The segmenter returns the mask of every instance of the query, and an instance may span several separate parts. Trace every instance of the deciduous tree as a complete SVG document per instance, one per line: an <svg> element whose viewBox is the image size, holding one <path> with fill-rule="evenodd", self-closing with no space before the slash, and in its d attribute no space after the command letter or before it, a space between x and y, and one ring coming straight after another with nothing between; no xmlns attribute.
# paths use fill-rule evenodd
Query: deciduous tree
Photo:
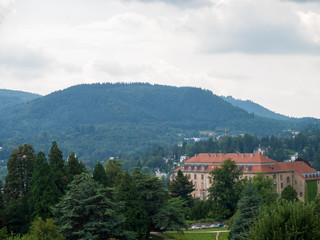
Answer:
<svg viewBox="0 0 320 240"><path fill-rule="evenodd" d="M293 201L298 200L297 193L295 189L290 185L287 185L283 190L281 193L281 199L283 199L289 201Z"/></svg>
<svg viewBox="0 0 320 240"><path fill-rule="evenodd" d="M242 172L237 166L235 162L230 159L228 159L223 162L219 168L215 168L210 174L212 178L213 183L208 190L209 194L209 198L216 202L219 207L225 211L224 217L229 217L233 215L235 211L237 202L239 200L243 185L240 179Z"/></svg>

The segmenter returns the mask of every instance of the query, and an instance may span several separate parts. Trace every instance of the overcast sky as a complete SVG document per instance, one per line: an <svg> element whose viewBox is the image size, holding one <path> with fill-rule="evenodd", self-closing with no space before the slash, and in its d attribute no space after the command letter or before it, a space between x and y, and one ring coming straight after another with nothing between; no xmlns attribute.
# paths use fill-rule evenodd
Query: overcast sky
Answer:
<svg viewBox="0 0 320 240"><path fill-rule="evenodd" d="M145 82L178 86L193 86L211 90L218 95L231 95L235 98L254 101L276 112L295 117L311 116L320 118L320 0L150 0L0 0L0 88L27 91L44 95L77 84L103 82Z"/></svg>

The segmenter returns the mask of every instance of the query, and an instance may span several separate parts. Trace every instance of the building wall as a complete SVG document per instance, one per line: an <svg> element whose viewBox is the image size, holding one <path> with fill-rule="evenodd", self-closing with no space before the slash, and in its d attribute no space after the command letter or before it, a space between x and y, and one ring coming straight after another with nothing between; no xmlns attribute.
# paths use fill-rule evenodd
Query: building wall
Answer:
<svg viewBox="0 0 320 240"><path fill-rule="evenodd" d="M304 201L306 186L306 181L301 177L293 172L278 172L276 173L262 173L268 178L273 179L274 183L274 189L276 193L280 195L283 190L287 185L291 185L297 192L298 198L299 200ZM212 182L209 173L201 172L182 172L188 176L195 186L195 190L192 194L193 197L199 199L204 200L208 198L208 194L207 189L211 186ZM243 178L247 177L252 179L255 173L246 173L242 175L242 179ZM318 193L320 193L320 182L318 179Z"/></svg>

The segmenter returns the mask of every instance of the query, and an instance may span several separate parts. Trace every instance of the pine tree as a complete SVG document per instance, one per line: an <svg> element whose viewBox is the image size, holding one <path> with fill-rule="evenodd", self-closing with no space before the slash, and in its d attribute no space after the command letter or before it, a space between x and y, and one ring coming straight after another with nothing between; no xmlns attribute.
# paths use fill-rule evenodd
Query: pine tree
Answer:
<svg viewBox="0 0 320 240"><path fill-rule="evenodd" d="M189 181L188 177L181 172L181 170L179 170L175 179L170 182L169 186L169 190L171 194L172 197L180 197L187 202L188 206L191 207L192 203L193 203L191 194L195 189L193 184L192 181Z"/></svg>
<svg viewBox="0 0 320 240"><path fill-rule="evenodd" d="M124 202L124 207L121 212L126 219L125 225L125 229L136 232L140 240L147 230L147 220L146 222L147 215L144 204L143 200L135 185L132 178L129 173L125 172L117 188L117 200Z"/></svg>
<svg viewBox="0 0 320 240"><path fill-rule="evenodd" d="M238 210L235 216L235 218L229 235L229 239L233 239L238 240L245 239L249 233L250 227L253 223L258 213L258 210L262 202L262 200L255 185L249 182L245 187L241 195L241 197L238 203Z"/></svg>
<svg viewBox="0 0 320 240"><path fill-rule="evenodd" d="M108 194L105 189L100 184L93 180L89 174L84 173L75 176L73 181L69 185L69 189L58 204L53 209L54 219L60 227L60 230L68 240L74 240L105 239L114 238L127 239L129 235L122 227L125 220L123 216L119 215L119 211L121 207L118 202L112 202L107 196Z"/></svg>
<svg viewBox="0 0 320 240"><path fill-rule="evenodd" d="M59 149L56 141L53 141L52 144L49 155L49 162L51 171L53 175L53 178L61 194L64 194L67 184L67 178L65 168L65 163L63 159L62 151Z"/></svg>
<svg viewBox="0 0 320 240"><path fill-rule="evenodd" d="M68 179L69 183L70 182L73 180L74 176L80 174L87 171L84 165L78 159L75 154L76 153L71 153L69 157L68 158L66 166L66 172Z"/></svg>
<svg viewBox="0 0 320 240"><path fill-rule="evenodd" d="M108 160L105 168L107 179L107 186L110 187L115 187L116 185L120 180L121 176L123 172L121 168L122 164L119 159L112 159Z"/></svg>
<svg viewBox="0 0 320 240"><path fill-rule="evenodd" d="M37 216L45 219L51 217L50 207L57 203L61 194L59 190L54 181L53 175L48 164L44 153L39 152L36 157L34 164L34 171L32 179L31 198L30 196L29 204L32 215L33 218Z"/></svg>
<svg viewBox="0 0 320 240"><path fill-rule="evenodd" d="M6 199L9 203L11 200L16 200L21 197L28 198L28 194L31 188L31 180L33 172L33 164L35 157L33 146L25 144L26 145L21 145L16 149L14 151L11 155L8 161L7 166L8 173L6 177L6 181L4 189Z"/></svg>
<svg viewBox="0 0 320 240"><path fill-rule="evenodd" d="M107 186L107 178L106 173L104 169L102 164L99 161L95 166L93 173L93 179L98 182L104 186Z"/></svg>

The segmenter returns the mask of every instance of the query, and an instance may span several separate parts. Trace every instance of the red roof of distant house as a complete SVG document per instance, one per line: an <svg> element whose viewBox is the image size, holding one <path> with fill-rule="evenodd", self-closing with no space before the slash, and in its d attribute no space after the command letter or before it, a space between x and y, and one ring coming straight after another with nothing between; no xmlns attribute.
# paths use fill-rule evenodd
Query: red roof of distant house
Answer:
<svg viewBox="0 0 320 240"><path fill-rule="evenodd" d="M316 180L320 179L320 174L314 169L303 161L287 162L278 162L258 153L231 153L225 154L217 153L201 153L185 161L184 160L184 165L174 170L176 171L181 170L185 172L211 172L214 168L219 167L222 162L227 159L231 159L237 163L237 165L241 167L244 173L255 173L260 172L265 173L288 172L294 172L303 178L307 180Z"/></svg>
<svg viewBox="0 0 320 240"><path fill-rule="evenodd" d="M230 158L238 164L245 163L255 163L259 164L268 163L276 163L276 161L269 158L261 154L257 153L228 153L224 154L218 153L201 153L185 161L184 163L221 163L225 160Z"/></svg>

